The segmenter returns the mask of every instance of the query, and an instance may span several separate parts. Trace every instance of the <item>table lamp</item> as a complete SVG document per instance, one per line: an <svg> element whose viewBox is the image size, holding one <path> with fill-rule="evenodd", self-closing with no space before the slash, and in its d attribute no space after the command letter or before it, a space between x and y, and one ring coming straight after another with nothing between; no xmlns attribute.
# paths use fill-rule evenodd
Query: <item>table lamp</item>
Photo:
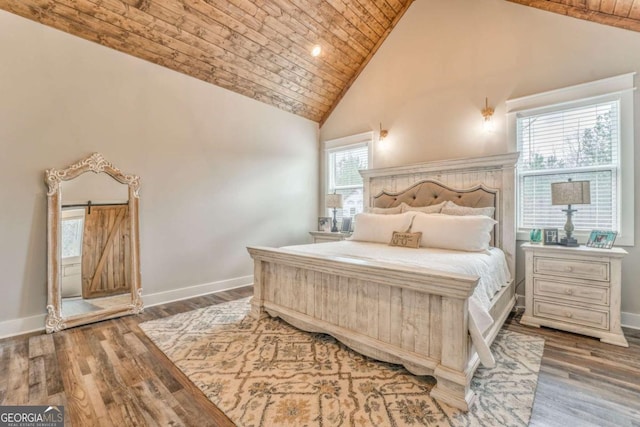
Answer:
<svg viewBox="0 0 640 427"><path fill-rule="evenodd" d="M573 181L570 179L566 182L551 183L551 187L552 205L567 205L568 209L563 209L563 212L566 212L567 218L564 228L567 236L560 240L559 244L571 247L578 246L577 240L571 236L575 227L572 222L572 214L578 210L572 209L572 205L577 204L590 204L590 181Z"/></svg>
<svg viewBox="0 0 640 427"><path fill-rule="evenodd" d="M328 194L326 197L326 207L332 209L333 209L333 223L332 227L331 232L338 232L336 214L336 210L342 208L343 206L342 194L338 194L334 193L335 194Z"/></svg>

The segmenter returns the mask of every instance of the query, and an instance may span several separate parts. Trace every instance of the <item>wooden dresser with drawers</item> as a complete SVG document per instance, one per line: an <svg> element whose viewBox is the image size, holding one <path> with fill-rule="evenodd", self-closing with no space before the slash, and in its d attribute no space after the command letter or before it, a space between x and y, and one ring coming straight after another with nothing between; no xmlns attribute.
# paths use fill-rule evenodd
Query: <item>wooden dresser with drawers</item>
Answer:
<svg viewBox="0 0 640 427"><path fill-rule="evenodd" d="M526 270L525 274L526 288L526 308L520 323L536 327L545 326L600 338L602 342L628 347L628 343L623 334L620 323L621 279L621 260L628 253L621 248L603 249L590 248L585 246L571 247L526 243L521 246L525 253Z"/></svg>

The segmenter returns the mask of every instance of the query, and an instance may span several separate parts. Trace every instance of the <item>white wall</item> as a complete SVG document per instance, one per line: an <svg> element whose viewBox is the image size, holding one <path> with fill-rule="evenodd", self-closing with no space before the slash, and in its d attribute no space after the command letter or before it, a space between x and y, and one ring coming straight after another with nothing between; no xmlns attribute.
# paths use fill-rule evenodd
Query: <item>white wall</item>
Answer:
<svg viewBox="0 0 640 427"><path fill-rule="evenodd" d="M0 189L0 335L41 322L46 302L46 194L43 176L45 168L62 168L97 150L122 171L141 176L141 265L144 294L158 296L153 301L185 295L181 290L196 285L218 283L235 285L252 282L252 263L245 249L247 245L280 245L308 242L308 230L315 229L318 191L318 124L248 98L2 11L0 11L0 126L0 170L4 179Z"/></svg>
<svg viewBox="0 0 640 427"><path fill-rule="evenodd" d="M515 142L506 140L505 100L640 70L640 33L605 26L499 0L417 0L412 5L321 129L321 141L371 130L377 131L380 121L389 132L386 151L376 147L372 167L386 167L440 159L497 154L515 150ZM628 323L632 320L640 326L640 249L626 248L629 252L623 264L623 291L622 308ZM486 97L496 109L497 132L483 133L481 112ZM640 94L635 91L636 147L640 141ZM635 174L636 193L640 192L640 174ZM635 149L635 164L640 166L640 150ZM519 279L523 277L523 268L517 268ZM635 194L636 213L640 194ZM636 242L640 229L636 225ZM517 292L525 292L521 285Z"/></svg>

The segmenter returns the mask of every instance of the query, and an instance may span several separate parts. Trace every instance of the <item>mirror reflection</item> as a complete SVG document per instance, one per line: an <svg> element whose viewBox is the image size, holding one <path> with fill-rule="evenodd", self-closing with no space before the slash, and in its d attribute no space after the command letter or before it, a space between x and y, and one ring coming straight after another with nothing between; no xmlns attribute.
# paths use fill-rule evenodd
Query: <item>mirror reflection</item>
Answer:
<svg viewBox="0 0 640 427"><path fill-rule="evenodd" d="M129 219L127 186L116 181L108 175L84 174L71 181L64 182L61 186L62 201L61 210L61 282L62 316L70 316L97 311L119 305L128 304L130 297L130 223Z"/></svg>
<svg viewBox="0 0 640 427"><path fill-rule="evenodd" d="M108 162L97 152L65 169L50 169L45 172L45 180L48 186L48 298L46 328L47 332L54 332L65 328L124 315L139 313L143 308L140 283L138 222L139 176L124 174Z"/></svg>

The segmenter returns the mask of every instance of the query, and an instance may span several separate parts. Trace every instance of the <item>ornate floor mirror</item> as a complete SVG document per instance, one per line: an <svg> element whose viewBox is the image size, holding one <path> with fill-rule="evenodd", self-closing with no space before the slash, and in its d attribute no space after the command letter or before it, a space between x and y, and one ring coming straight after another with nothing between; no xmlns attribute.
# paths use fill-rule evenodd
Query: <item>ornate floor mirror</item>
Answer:
<svg viewBox="0 0 640 427"><path fill-rule="evenodd" d="M143 308L140 270L139 265L139 176L125 174L104 159L101 154L95 153L63 169L48 169L45 173L45 180L48 187L47 243L48 249L48 294L46 328L47 334L67 328L120 316L140 313Z"/></svg>

